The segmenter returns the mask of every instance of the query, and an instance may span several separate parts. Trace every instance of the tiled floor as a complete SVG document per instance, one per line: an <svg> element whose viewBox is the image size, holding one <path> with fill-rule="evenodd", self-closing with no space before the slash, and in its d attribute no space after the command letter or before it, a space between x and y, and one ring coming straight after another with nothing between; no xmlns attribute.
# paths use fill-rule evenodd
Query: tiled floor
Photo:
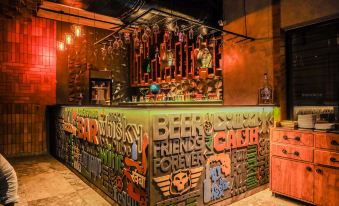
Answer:
<svg viewBox="0 0 339 206"><path fill-rule="evenodd" d="M19 189L18 193L20 198L18 206L62 206L72 205L77 206L93 206L91 205L103 206L110 205L109 203L79 178L65 166L50 156L40 156L35 157L15 159L10 161L14 167L17 173L19 185Z"/></svg>
<svg viewBox="0 0 339 206"><path fill-rule="evenodd" d="M10 160L17 173L19 184L19 192L20 200L18 206L57 206L61 205L65 206L69 205L78 206L103 206L111 204L102 197L66 167L52 157L45 155L47 156L29 157ZM263 191L232 204L232 206L288 206L301 205L303 204L281 197L273 197L271 192L267 189Z"/></svg>

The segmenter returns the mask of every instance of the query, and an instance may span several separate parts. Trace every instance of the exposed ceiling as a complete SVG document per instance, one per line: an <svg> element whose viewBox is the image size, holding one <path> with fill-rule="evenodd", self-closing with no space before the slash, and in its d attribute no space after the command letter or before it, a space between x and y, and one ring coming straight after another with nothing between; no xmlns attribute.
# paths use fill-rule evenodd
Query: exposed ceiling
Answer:
<svg viewBox="0 0 339 206"><path fill-rule="evenodd" d="M206 24L214 26L217 26L217 21L222 19L222 0L49 0L56 3L64 4L70 6L80 8L89 11L113 17L119 18L126 22L127 22L134 18L141 13L151 8L156 8L168 11L169 12L173 12L180 15L193 18L199 21L202 21Z"/></svg>

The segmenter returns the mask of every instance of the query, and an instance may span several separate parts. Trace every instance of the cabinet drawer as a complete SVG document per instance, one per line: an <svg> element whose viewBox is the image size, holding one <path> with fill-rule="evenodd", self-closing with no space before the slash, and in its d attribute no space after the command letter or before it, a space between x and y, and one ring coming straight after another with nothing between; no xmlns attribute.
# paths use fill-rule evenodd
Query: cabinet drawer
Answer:
<svg viewBox="0 0 339 206"><path fill-rule="evenodd" d="M316 134L315 135L315 145L317 148L328 149L335 150L339 151L339 134L323 133L318 133Z"/></svg>
<svg viewBox="0 0 339 206"><path fill-rule="evenodd" d="M299 145L306 146L310 146L310 147L314 146L314 137L312 133L296 131L284 131L274 130L272 136L272 141L275 142L283 143L288 144Z"/></svg>
<svg viewBox="0 0 339 206"><path fill-rule="evenodd" d="M291 145L286 145L274 143L272 143L271 146L271 154L277 156L289 158L293 159L306 161L311 162L313 162L313 148L308 147L304 147Z"/></svg>
<svg viewBox="0 0 339 206"><path fill-rule="evenodd" d="M328 166L339 167L339 154L338 152L334 152L321 150L315 150L315 157L314 162L318 164L326 165Z"/></svg>

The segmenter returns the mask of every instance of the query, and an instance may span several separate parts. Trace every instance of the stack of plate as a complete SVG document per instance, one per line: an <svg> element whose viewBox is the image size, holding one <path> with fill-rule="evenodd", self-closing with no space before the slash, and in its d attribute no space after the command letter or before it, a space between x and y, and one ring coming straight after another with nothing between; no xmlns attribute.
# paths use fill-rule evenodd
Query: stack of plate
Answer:
<svg viewBox="0 0 339 206"><path fill-rule="evenodd" d="M280 122L280 126L285 128L289 128L292 129L297 128L297 124L299 124L295 121L285 120L283 120Z"/></svg>
<svg viewBox="0 0 339 206"><path fill-rule="evenodd" d="M314 128L316 120L316 115L311 114L307 114L305 115L298 115L298 126L301 128L310 129Z"/></svg>
<svg viewBox="0 0 339 206"><path fill-rule="evenodd" d="M320 130L331 130L335 129L335 124L331 123L319 123L315 124L315 129Z"/></svg>

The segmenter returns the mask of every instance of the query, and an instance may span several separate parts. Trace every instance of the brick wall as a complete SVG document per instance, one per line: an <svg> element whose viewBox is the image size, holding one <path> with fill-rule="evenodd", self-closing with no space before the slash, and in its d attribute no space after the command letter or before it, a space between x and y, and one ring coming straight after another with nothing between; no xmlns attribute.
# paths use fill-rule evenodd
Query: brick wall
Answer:
<svg viewBox="0 0 339 206"><path fill-rule="evenodd" d="M5 19L0 20L0 120L0 152L8 156L28 155L33 154L42 153L46 151L45 120L44 113L46 105L55 104L56 100L55 86L56 82L56 25L55 21L42 18L31 18L31 21L20 19L9 20Z"/></svg>

